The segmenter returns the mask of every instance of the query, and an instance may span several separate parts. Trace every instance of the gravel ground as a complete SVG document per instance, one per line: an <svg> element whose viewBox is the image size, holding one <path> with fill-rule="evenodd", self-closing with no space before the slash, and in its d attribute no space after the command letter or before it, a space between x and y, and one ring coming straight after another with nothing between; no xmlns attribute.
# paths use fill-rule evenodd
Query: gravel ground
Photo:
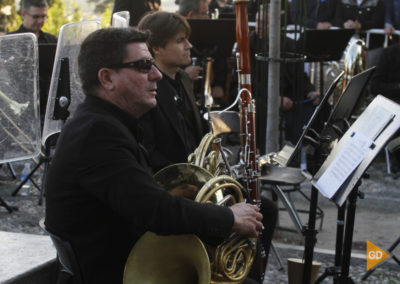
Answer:
<svg viewBox="0 0 400 284"><path fill-rule="evenodd" d="M386 172L386 168L383 157L379 156L368 171L370 178L363 181L360 189L365 195L365 199L357 201L356 222L353 240L353 251L365 255L365 240L370 240L383 249L387 249L399 236L400 215L398 211L400 204L400 180L393 176L389 176ZM9 214L4 207L0 207L0 230L4 231L35 234L44 234L38 224L40 219L44 217L44 206L38 206L39 192L35 187L31 188L29 196L20 196L12 197L11 194L19 182L14 180L0 180L0 196L11 206L15 206L19 209ZM304 251L279 246L283 244L296 245L302 247L304 238L295 233L282 230L278 230L274 241L278 247L278 251L284 266L284 271L280 270L278 263L274 255L270 255L264 283L288 283L286 259L290 257L302 258ZM325 214L323 227L318 234L316 248L334 250L336 211L336 207L329 200L319 197L319 206L324 210ZM391 260L380 267L363 283L400 283L400 266ZM365 259L352 258L350 273L351 278L357 283L361 283L361 278L367 269ZM313 259L322 263L320 274L328 267L333 266L334 255L315 253ZM292 225L290 220L284 212L280 212L279 223L283 227ZM308 204L297 195L292 196L296 206L307 208ZM22 169L22 164L15 163L15 169L18 174ZM0 176L10 176L3 166ZM304 185L302 189L309 195L309 185ZM332 283L332 277L328 277L321 283ZM35 175L35 179L38 183L40 179L40 171ZM400 246L393 253L400 255ZM306 216L302 216L302 221L307 222Z"/></svg>

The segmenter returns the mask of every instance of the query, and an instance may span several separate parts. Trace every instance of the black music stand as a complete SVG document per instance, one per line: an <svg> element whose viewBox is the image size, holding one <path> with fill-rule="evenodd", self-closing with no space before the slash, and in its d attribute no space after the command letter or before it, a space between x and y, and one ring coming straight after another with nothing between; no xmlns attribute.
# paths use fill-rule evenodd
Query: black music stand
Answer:
<svg viewBox="0 0 400 284"><path fill-rule="evenodd" d="M354 33L354 30L348 29L331 29L327 30L307 29L303 35L304 45L304 53L307 57L306 61L311 62L334 61L340 60L347 45L350 39Z"/></svg>
<svg viewBox="0 0 400 284"><path fill-rule="evenodd" d="M12 196L16 196L19 191L26 182L30 179L40 193L38 205L42 205L45 189L45 181L49 163L51 159L50 154L50 150L52 146L55 146L59 133L55 133L47 139L42 147L42 151L43 155L40 155L39 161L33 169L12 193ZM54 113L53 120L61 120L65 122L69 115L68 107L69 107L71 100L70 81L69 62L69 58L61 58L61 63L57 89L56 100L54 107ZM42 164L44 164L44 172L42 177L42 181L41 188L33 182L31 178L38 168L39 169Z"/></svg>
<svg viewBox="0 0 400 284"><path fill-rule="evenodd" d="M320 283L326 276L334 276L337 283L350 283L349 272L356 205L356 201L359 194L358 188L361 183L361 179L370 164L391 137L400 127L400 106L397 104L381 96L377 96L361 115L346 132L332 151L317 173L313 177L312 182L313 186L317 187L320 192L336 204L340 208L344 208L347 202L347 213L343 227L337 227L342 231L340 236L337 231L337 237L335 261L335 267L326 270L324 274L317 279L316 283ZM344 174L338 174L339 169L347 166L348 171L343 171ZM352 157L349 157L348 153L352 153Z"/></svg>
<svg viewBox="0 0 400 284"><path fill-rule="evenodd" d="M192 52L192 56L198 57L203 67L213 58L213 64L216 69L220 66L221 70L225 70L226 63L225 59L229 58L232 53L232 46L236 40L235 19L187 19L191 27L191 34L188 40L193 44ZM208 74L206 68L203 68L201 80L195 81L195 86L196 99L200 101L201 105L203 105L205 92L204 87L204 82ZM219 74L223 72L215 71Z"/></svg>
<svg viewBox="0 0 400 284"><path fill-rule="evenodd" d="M347 46L350 39L354 35L354 30L348 29L331 29L327 30L307 29L302 35L299 42L303 44L304 51L303 52L306 57L306 62L317 62L321 65L323 62L330 61L339 61L343 55L344 51ZM319 77L321 78L319 90L324 90L323 75L323 68L321 67L319 68L320 72Z"/></svg>
<svg viewBox="0 0 400 284"><path fill-rule="evenodd" d="M326 150L326 143L329 143L335 139L342 137L344 133L350 126L349 120L357 104L360 100L367 84L369 81L375 68L373 67L353 77L350 81L339 101L331 113L326 123L321 136L325 144L320 145L318 152L318 156L316 159L324 160L329 151ZM307 283L310 281L312 264L314 246L316 241L315 220L315 213L317 209L318 191L313 185L311 191L310 212L308 226L309 233L306 235L305 258L305 264L304 268L303 283ZM343 228L345 209L343 206L338 209L338 217L336 251L341 251L341 241L343 238ZM316 167L320 165L320 161L316 161ZM339 257L335 259L339 261Z"/></svg>
<svg viewBox="0 0 400 284"><path fill-rule="evenodd" d="M340 97L335 107L328 118L327 125L331 128L336 131L339 136L344 135L342 131L346 126L345 130L347 130L349 124L349 120L351 116L354 112L357 106L364 97L364 95L367 84L371 78L376 68L375 66L374 66L354 76L350 81L346 87L343 93Z"/></svg>
<svg viewBox="0 0 400 284"><path fill-rule="evenodd" d="M269 185L271 185L276 195L280 198L295 226L297 232L302 235L305 235L306 229L302 224L297 212L304 213L309 213L309 211L303 210L296 210L289 197L287 198L280 186L285 185L294 186L296 189L306 179L300 168L287 167L288 165L299 152L304 142L313 140L310 135L310 132L314 131L313 128L321 110L327 103L338 83L342 77L344 72L341 72L333 82L322 99L320 103L316 108L308 123L305 127L295 147L286 144L281 151L272 159L282 166L282 167L271 166L267 168L267 175L261 176L260 181ZM324 213L317 205L316 208L317 214L321 219L320 227L322 227ZM299 189L301 195L311 202L311 200ZM262 160L265 156L259 158Z"/></svg>
<svg viewBox="0 0 400 284"><path fill-rule="evenodd" d="M39 65L39 77L40 99L40 114L43 121L45 112L46 111L47 99L50 85L54 62L57 44L55 43L41 43L38 45Z"/></svg>
<svg viewBox="0 0 400 284"><path fill-rule="evenodd" d="M193 49L198 51L201 54L205 56L213 56L218 49L218 55L220 56L229 57L232 53L232 47L236 39L236 28L235 19L188 19L191 29L191 34L188 40L193 44Z"/></svg>
<svg viewBox="0 0 400 284"><path fill-rule="evenodd" d="M307 138L309 142L312 138L309 136L309 133L315 126L316 121L321 111L325 106L333 93L344 73L345 72L341 72L335 79L331 84L325 95L323 97L319 105L315 109L308 123L304 128L302 133L294 148L289 145L285 145L283 149L279 152L277 154L274 158L274 160L284 167L287 167L294 158L299 152L302 146Z"/></svg>

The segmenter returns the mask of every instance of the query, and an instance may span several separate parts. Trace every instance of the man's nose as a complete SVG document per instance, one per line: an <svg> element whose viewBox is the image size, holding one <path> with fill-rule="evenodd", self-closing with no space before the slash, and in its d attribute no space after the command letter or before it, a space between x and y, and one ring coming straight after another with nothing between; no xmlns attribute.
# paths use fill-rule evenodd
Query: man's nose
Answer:
<svg viewBox="0 0 400 284"><path fill-rule="evenodd" d="M158 70L159 69L154 66L156 65L153 65L148 75L150 81L157 81L161 80L162 76L162 73Z"/></svg>
<svg viewBox="0 0 400 284"><path fill-rule="evenodd" d="M186 39L186 48L191 49L193 47L191 43L190 43L188 39Z"/></svg>

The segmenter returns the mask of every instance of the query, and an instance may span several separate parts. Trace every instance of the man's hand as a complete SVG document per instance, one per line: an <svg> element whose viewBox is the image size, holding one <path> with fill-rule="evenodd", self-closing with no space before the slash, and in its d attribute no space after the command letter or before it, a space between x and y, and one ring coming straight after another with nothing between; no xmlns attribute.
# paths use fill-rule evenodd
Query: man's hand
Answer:
<svg viewBox="0 0 400 284"><path fill-rule="evenodd" d="M282 100L282 109L283 111L287 111L291 109L292 109L293 105L293 101L289 98L287 97L283 97Z"/></svg>
<svg viewBox="0 0 400 284"><path fill-rule="evenodd" d="M317 25L317 29L330 29L332 26L333 25L329 22L318 22Z"/></svg>
<svg viewBox="0 0 400 284"><path fill-rule="evenodd" d="M394 26L386 26L384 29L384 33L388 35L392 35L395 31L396 30L392 27Z"/></svg>
<svg viewBox="0 0 400 284"><path fill-rule="evenodd" d="M198 77L201 71L202 71L202 67L198 66L194 66L190 65L191 66L187 66L184 70L189 76L193 81L198 79Z"/></svg>
<svg viewBox="0 0 400 284"><path fill-rule="evenodd" d="M354 29L359 30L361 29L361 25L358 21L348 20L344 23L344 28L349 29Z"/></svg>
<svg viewBox="0 0 400 284"><path fill-rule="evenodd" d="M307 97L311 99L313 105L317 106L320 102L320 93L317 91L313 91L308 93Z"/></svg>
<svg viewBox="0 0 400 284"><path fill-rule="evenodd" d="M234 224L232 230L237 233L249 237L258 237L259 233L262 228L262 221L261 223L263 217L259 210L258 206L250 204L242 203L237 203L230 207L234 215Z"/></svg>

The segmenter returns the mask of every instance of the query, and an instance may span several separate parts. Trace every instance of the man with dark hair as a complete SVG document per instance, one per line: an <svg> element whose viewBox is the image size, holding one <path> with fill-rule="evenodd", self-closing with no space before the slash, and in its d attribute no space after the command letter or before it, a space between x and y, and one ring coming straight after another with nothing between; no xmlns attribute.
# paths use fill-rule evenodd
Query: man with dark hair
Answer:
<svg viewBox="0 0 400 284"><path fill-rule="evenodd" d="M188 75L180 68L191 63L190 51L192 46L188 40L191 30L189 25L185 18L179 14L164 12L155 12L142 18L138 25L139 30L151 30L151 35L148 41L149 50L153 54L156 66L163 74L163 78L158 83L157 107L153 109L142 118L141 122L146 130L144 137L144 144L149 151L150 163L155 172L166 166L187 160L188 155L194 151L207 131L207 126L204 120L200 117L200 113L195 101L192 83Z"/></svg>
<svg viewBox="0 0 400 284"><path fill-rule="evenodd" d="M136 242L145 231L151 231L161 235L176 234L195 234L203 236L226 237L233 231L244 235L257 236L262 226L261 221L262 217L255 206L242 203L236 204L229 208L208 204L203 204L169 194L156 183L147 162L146 151L140 143L140 130L137 125L137 119L149 110L156 107L157 83L161 78L161 74L153 64L153 59L146 45L147 34L133 29L108 28L96 31L89 35L82 44L78 60L80 77L86 98L66 124L57 142L57 147L47 176L46 215L45 224L48 230L70 243L75 254L83 277L83 283L122 283L124 266L130 251Z"/></svg>
<svg viewBox="0 0 400 284"><path fill-rule="evenodd" d="M195 103L191 84L188 75L180 68L190 63L190 50L192 46L188 40L190 33L190 27L185 18L179 14L163 12L158 12L144 16L137 26L142 30L149 30L151 35L148 41L148 46L154 57L156 66L163 74L163 79L158 82L157 107L151 110L139 120L146 131L144 135L144 144L149 152L151 166L155 172L172 164L186 162L189 155L196 149L205 133L204 121L200 116L199 111ZM271 241L276 222L277 208L271 201L263 198L261 208L264 217L263 222L265 229L262 236L262 242L268 255ZM258 266L253 269L253 279L260 279Z"/></svg>
<svg viewBox="0 0 400 284"><path fill-rule="evenodd" d="M10 32L10 34L32 32L37 36L39 43L56 43L57 39L53 34L46 33L41 30L48 16L47 14L48 6L46 0L22 0L21 9L21 15L23 22L19 29L13 32Z"/></svg>
<svg viewBox="0 0 400 284"><path fill-rule="evenodd" d="M23 22L19 29L15 31L8 33L10 34L25 33L30 32L35 34L38 40L39 45L42 44L53 44L57 43L57 37L49 33L44 32L41 30L47 18L48 5L46 0L21 0L21 15ZM43 122L46 109L47 100L51 77L51 71L46 69L47 68L43 66L39 66L40 102L40 113L42 122Z"/></svg>

